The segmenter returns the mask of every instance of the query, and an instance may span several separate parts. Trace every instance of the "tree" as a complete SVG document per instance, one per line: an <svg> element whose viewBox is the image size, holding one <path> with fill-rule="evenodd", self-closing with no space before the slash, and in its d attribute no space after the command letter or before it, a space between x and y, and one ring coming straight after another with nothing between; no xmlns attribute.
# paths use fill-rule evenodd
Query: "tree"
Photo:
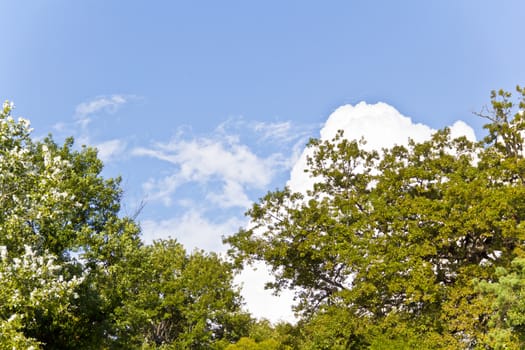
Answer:
<svg viewBox="0 0 525 350"><path fill-rule="evenodd" d="M49 137L37 142L32 140L29 122L23 119L16 121L11 117L12 104L5 102L0 113L0 222L0 246L5 253L2 262L2 302L0 306L0 322L7 323L32 344L41 344L48 348L99 348L105 343L108 347L112 343L113 311L122 301L112 290L117 277L114 273L118 266L126 265L129 256L140 247L139 229L130 219L118 217L121 192L118 178L106 180L101 177L102 163L97 157L96 150L86 147L78 151L73 150L73 140L69 139L60 147Z"/></svg>
<svg viewBox="0 0 525 350"><path fill-rule="evenodd" d="M233 287L233 266L215 254L195 251L188 255L180 244L173 240L159 241L147 247L141 243L139 226L130 218L119 216L121 194L120 179L105 179L100 175L103 167L95 149L83 146L76 151L70 138L60 147L50 136L40 141L33 141L28 121L21 119L15 121L11 116L12 104L5 103L0 114L0 275L0 348L94 349L131 348L221 349L247 335L252 318L241 310L242 300L237 289Z"/></svg>
<svg viewBox="0 0 525 350"><path fill-rule="evenodd" d="M94 149L84 146L76 150L71 139L67 139L61 147L50 136L40 141L33 141L28 121L21 119L15 121L11 116L12 104L5 102L0 116L0 249L0 348L93 349L136 348L221 349L245 335L252 321L249 315L241 310L242 299L233 285L234 267L216 254L198 251L188 254L180 244L173 240L159 241L148 247L141 243L139 226L130 218L119 215L121 196L120 179L104 179L101 175L103 165Z"/></svg>
<svg viewBox="0 0 525 350"><path fill-rule="evenodd" d="M368 325L365 333L357 329L339 336L352 339L358 336L371 346L396 326L400 334L412 335L427 342L427 348L472 348L481 344L488 325L489 312L484 296L474 288L474 280L495 281L497 267L507 268L515 257L522 254L525 235L521 224L525 216L525 163L521 146L525 127L522 111L525 107L525 91L518 87L519 103L510 102L510 94L501 91L492 95L492 110L486 115L491 121L485 127L490 133L484 141L475 143L463 137L452 139L448 128L436 132L429 141L418 143L410 141L407 147L397 146L377 152L363 150L362 141L347 140L341 132L331 141L311 140L307 171L317 182L308 193L296 193L287 188L269 193L248 211L253 226L226 239L237 262L264 261L272 267L275 280L268 286L277 290L290 287L297 289L300 302L296 307L306 317L335 307L341 310L338 317ZM396 334L390 333L389 339L395 342Z"/></svg>
<svg viewBox="0 0 525 350"><path fill-rule="evenodd" d="M187 255L182 245L173 240L160 240L149 246L142 247L141 267L133 274L128 271L128 281L124 288L130 291L122 306L117 309L116 313L119 320L117 337L124 339L131 339L135 341L126 343L126 347L137 346L147 343L151 346L165 346L177 349L212 349L215 343L223 340L227 343L235 341L245 334L251 321L249 315L241 311L241 299L237 290L233 288L233 270L231 264L223 261L214 253L205 253L199 250Z"/></svg>
<svg viewBox="0 0 525 350"><path fill-rule="evenodd" d="M257 342L251 338L243 337L237 343L229 345L225 350L279 350L279 345L276 341L272 339L264 340L260 342Z"/></svg>

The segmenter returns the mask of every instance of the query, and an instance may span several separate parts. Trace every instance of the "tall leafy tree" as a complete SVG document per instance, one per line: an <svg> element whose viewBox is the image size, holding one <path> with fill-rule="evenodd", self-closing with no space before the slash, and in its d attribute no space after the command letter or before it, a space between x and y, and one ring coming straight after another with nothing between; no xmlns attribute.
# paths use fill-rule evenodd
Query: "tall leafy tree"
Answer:
<svg viewBox="0 0 525 350"><path fill-rule="evenodd" d="M313 140L308 144L312 152L306 170L316 181L309 193L296 193L287 188L269 193L247 213L252 220L252 227L225 239L232 247L231 254L238 262L260 260L272 266L275 281L268 286L277 289L295 287L300 301L297 307L305 317L334 308L345 311L346 317L337 312L339 323L354 319L366 328L350 326L338 336L343 347L375 346L390 339L397 349L403 338L416 337L429 348L472 348L483 345L483 335L487 330L490 311L484 298L474 287L474 280L495 281L497 267L508 267L515 257L522 254L525 235L522 225L525 214L525 162L522 149L524 125L525 91L518 86L519 101L513 102L509 93L502 91L492 93L492 109L482 114L490 122L485 126L489 135L481 142L472 142L463 137L453 139L446 128L435 133L430 140L420 143L410 141L408 146L398 146L378 152L365 150L362 146L363 141L347 140L341 132L330 141Z"/></svg>
<svg viewBox="0 0 525 350"><path fill-rule="evenodd" d="M88 147L74 148L72 139L67 139L63 145L57 145L50 136L40 141L32 140L29 122L23 119L16 121L11 116L12 105L6 101L0 114L0 281L0 349L24 348L71 349L171 348L178 349L221 349L245 335L252 320L249 315L241 310L242 299L233 285L234 267L216 254L195 251L188 255L180 244L172 240L160 241L146 247L141 243L139 226L130 218L119 216L121 195L120 178L105 179L100 175L104 164L98 159L96 150Z"/></svg>
<svg viewBox="0 0 525 350"><path fill-rule="evenodd" d="M100 174L103 166L94 149L84 147L79 150L73 150L73 139L68 139L61 147L49 137L39 141L32 140L29 122L23 119L15 120L11 115L12 104L5 102L0 113L0 222L0 247L5 253L2 259L0 279L3 285L0 315L2 322L9 322L25 338L50 348L98 348L112 345L114 330L113 310L122 303L122 298L112 290L118 279L119 266L125 266L140 246L139 229L130 219L118 217L121 192L118 179L104 179ZM50 290L47 294L41 290Z"/></svg>

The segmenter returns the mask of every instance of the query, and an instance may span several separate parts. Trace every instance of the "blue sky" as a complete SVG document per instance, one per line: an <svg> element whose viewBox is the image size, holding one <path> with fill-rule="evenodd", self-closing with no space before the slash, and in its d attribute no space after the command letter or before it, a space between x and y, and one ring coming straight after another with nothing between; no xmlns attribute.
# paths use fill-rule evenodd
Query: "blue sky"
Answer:
<svg viewBox="0 0 525 350"><path fill-rule="evenodd" d="M58 140L73 134L78 142L98 146L106 163L105 176L123 176L124 213L132 213L142 200L147 204L139 217L147 240L172 235L188 246L223 251L220 235L228 235L247 222L242 213L258 197L293 180L292 168L297 165L307 137L318 137L322 128L333 130L343 126L373 139L400 129L384 121L402 118L385 106L340 111L342 118L361 121L349 123L335 117L328 128L327 119L338 107L348 104L384 102L412 120L410 125L420 123L436 130L462 119L480 136L483 121L472 114L487 104L490 89L510 89L525 82L522 15L525 11L524 1L314 1L122 1L92 0L0 1L3 29L0 63L0 97L16 102L15 115L30 119L37 137L51 132ZM355 118L354 111L365 113Z"/></svg>

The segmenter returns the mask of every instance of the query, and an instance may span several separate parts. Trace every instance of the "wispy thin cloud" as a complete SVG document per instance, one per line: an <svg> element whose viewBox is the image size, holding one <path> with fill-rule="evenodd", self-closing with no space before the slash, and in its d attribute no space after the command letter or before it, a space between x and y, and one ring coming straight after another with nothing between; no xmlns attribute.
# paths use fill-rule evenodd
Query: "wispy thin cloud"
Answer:
<svg viewBox="0 0 525 350"><path fill-rule="evenodd" d="M215 137L202 137L188 140L175 139L167 143L158 143L150 148L136 148L131 153L136 156L146 156L167 162L175 166L172 173L161 178L153 178L144 184L144 190L149 193L148 199L161 199L166 204L171 203L171 196L179 186L189 183L207 184L212 183L222 183L222 191L218 193L211 191L207 194L207 198L222 207L240 206L244 207L248 205L248 197L244 191L248 188L263 188L270 183L277 168L282 163L279 156L275 154L265 157L257 155L247 145L241 144L238 140Z"/></svg>
<svg viewBox="0 0 525 350"><path fill-rule="evenodd" d="M80 103L75 107L75 111L71 121L67 122L59 122L52 127L58 134L70 136L74 136L77 144L95 146L98 150L99 158L106 163L113 161L124 154L127 148L127 142L125 138L119 139L113 139L102 141L93 136L96 132L96 128L101 126L96 122L105 114L115 114L122 106L139 97L132 95L113 94L111 95L99 96L89 100Z"/></svg>
<svg viewBox="0 0 525 350"><path fill-rule="evenodd" d="M288 122L257 122L253 124L254 131L261 133L263 139L290 141L298 136L292 133L292 126L291 122L287 121Z"/></svg>
<svg viewBox="0 0 525 350"><path fill-rule="evenodd" d="M94 145L98 150L98 155L101 160L105 163L113 160L122 154L123 154L126 148L127 144L124 140L117 139L113 139Z"/></svg>
<svg viewBox="0 0 525 350"><path fill-rule="evenodd" d="M93 99L89 101L83 102L77 105L75 111L75 116L79 119L83 119L88 116L96 113L102 111L105 113L115 113L119 107L128 102L130 96L116 94L115 95L105 96L100 96Z"/></svg>
<svg viewBox="0 0 525 350"><path fill-rule="evenodd" d="M227 135L238 133L248 134L260 143L272 142L281 145L294 143L300 140L303 140L311 136L313 132L320 127L316 124L299 124L288 121L278 121L272 122L247 120L242 117L230 118L217 127L217 132Z"/></svg>

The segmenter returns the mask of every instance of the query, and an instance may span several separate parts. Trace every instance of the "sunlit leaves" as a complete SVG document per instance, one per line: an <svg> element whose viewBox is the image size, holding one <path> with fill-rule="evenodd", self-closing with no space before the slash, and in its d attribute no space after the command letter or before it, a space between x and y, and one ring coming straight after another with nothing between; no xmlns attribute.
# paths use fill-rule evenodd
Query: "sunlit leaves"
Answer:
<svg viewBox="0 0 525 350"><path fill-rule="evenodd" d="M525 161L522 148L525 123L523 115L525 91L518 87L519 103L513 102L511 94L503 91L492 93L492 109L480 113L490 121L485 128L490 132L483 142L472 142L463 137L453 139L449 129L438 131L428 141L393 147L379 152L365 151L361 142L346 140L341 132L329 141L314 140L310 142L311 153L306 171L311 174L316 184L308 193L294 193L288 189L268 193L248 213L252 220L252 227L226 239L232 246L231 255L241 261L263 260L272 267L275 279L273 288L296 287L299 300L298 309L306 315L317 315L315 320L336 305L343 310L338 317L360 320L368 325L368 330L360 335L372 348L381 343L397 348L414 347L409 343L399 343L395 333L430 339L425 348L467 348L480 344L486 331L487 303L474 286L474 280L494 281L499 267L508 267L515 256L523 253L525 206ZM387 333L397 330L386 338L373 332ZM335 319L326 322L337 328ZM349 332L340 337L350 337ZM333 333L325 332L327 338Z"/></svg>

